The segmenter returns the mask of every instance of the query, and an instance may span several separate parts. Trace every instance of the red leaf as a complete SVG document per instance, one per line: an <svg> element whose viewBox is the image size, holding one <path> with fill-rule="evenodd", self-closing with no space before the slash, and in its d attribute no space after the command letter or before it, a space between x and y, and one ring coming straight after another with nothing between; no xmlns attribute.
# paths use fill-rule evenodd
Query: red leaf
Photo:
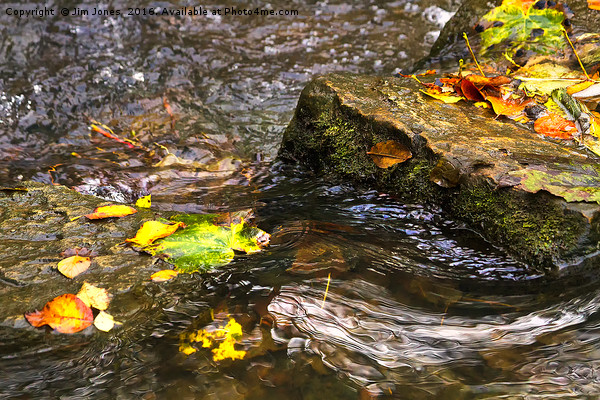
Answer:
<svg viewBox="0 0 600 400"><path fill-rule="evenodd" d="M72 294L63 294L48 302L41 311L37 311L30 313L24 315L31 325L35 327L39 327L46 324L57 331L63 333L73 333L78 332L90 326L93 322L93 314L91 309L81 300L76 296Z"/></svg>
<svg viewBox="0 0 600 400"><path fill-rule="evenodd" d="M574 122L567 120L556 114L550 114L537 119L534 124L534 129L537 133L554 138L567 139L573 139L573 134L577 132L577 128Z"/></svg>

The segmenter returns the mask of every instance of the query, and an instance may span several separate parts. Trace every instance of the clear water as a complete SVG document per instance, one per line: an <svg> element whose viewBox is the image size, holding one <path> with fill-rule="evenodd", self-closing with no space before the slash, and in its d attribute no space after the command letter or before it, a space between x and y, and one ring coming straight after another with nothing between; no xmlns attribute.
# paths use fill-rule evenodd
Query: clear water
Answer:
<svg viewBox="0 0 600 400"><path fill-rule="evenodd" d="M155 209L188 212L218 211L254 207L260 227L272 233L272 245L262 253L241 257L212 273L179 276L175 281L159 285L145 281L119 293L111 305L111 312L124 326L105 334L91 329L75 335L51 334L8 319L0 323L0 398L220 399L364 399L595 398L600 391L598 341L598 286L592 276L579 275L550 280L528 273L527 268L435 209L405 203L391 196L320 179L274 160L282 131L292 115L299 93L311 76L336 71L389 75L425 55L444 18L457 4L439 1L270 3L273 9L298 9L297 17L56 17L18 20L5 14L6 7L23 8L21 3L0 5L0 183L6 187L27 179L66 185L126 202L143 193L152 193ZM182 334L225 324L231 316L244 327L240 347L248 352L243 360L215 362L205 348L187 357L178 351ZM131 149L89 131L89 117L107 124L124 137L133 131L148 148L156 142L186 162L163 167L155 165L164 156ZM131 4L115 1L99 5L127 12ZM179 7L187 4L145 2L140 7ZM91 10L98 4L71 2L65 6ZM210 10L239 4L203 3ZM163 98L172 106L174 125L164 107ZM268 8L268 4L255 1L248 8ZM59 9L64 5L51 2L47 6Z"/></svg>

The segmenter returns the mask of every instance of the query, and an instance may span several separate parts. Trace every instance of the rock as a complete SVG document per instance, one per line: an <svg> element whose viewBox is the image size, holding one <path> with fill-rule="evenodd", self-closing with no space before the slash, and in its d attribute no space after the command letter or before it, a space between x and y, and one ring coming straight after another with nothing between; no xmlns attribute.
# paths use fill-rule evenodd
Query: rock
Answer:
<svg viewBox="0 0 600 400"><path fill-rule="evenodd" d="M451 105L431 99L419 92L420 86L412 79L333 74L314 79L302 92L293 119L285 131L279 154L280 159L299 163L317 172L331 175L401 196L407 201L439 205L453 217L460 219L494 243L504 246L512 255L528 263L532 269L547 272L568 266L587 267L598 263L598 240L600 236L600 159L586 149L544 139L532 132L509 121L497 121L491 112L462 102ZM392 139L408 147L414 156L408 160L386 169L378 168L367 153L374 144Z"/></svg>

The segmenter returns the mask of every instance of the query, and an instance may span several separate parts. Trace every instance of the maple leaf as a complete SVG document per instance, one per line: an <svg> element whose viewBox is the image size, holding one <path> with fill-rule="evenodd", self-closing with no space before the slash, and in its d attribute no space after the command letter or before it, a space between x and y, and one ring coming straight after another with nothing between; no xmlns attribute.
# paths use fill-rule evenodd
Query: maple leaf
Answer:
<svg viewBox="0 0 600 400"><path fill-rule="evenodd" d="M482 46L481 53L484 54L491 46L510 40L512 49L523 48L545 54L549 53L554 50L563 48L565 44L563 37L564 30L562 23L565 17L563 12L547 8L539 10L532 5L526 10L516 5L504 2L502 5L493 9L482 18L488 21L494 22L493 26L481 32Z"/></svg>

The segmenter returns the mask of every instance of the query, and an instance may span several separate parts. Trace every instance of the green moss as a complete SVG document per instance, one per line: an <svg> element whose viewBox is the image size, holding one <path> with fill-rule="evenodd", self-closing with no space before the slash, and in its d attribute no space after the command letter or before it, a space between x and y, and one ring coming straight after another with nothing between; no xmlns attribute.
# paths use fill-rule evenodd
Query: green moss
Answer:
<svg viewBox="0 0 600 400"><path fill-rule="evenodd" d="M452 201L451 210L454 215L469 222L474 227L485 232L489 239L510 247L513 253L526 260L533 266L542 267L551 265L554 258L562 257L566 254L576 251L579 239L583 233L584 227L580 216L567 212L554 202L551 196L540 194L536 195L519 193L509 188L501 189L493 189L485 181L477 185L462 189ZM537 196L536 200L527 199L523 196Z"/></svg>

